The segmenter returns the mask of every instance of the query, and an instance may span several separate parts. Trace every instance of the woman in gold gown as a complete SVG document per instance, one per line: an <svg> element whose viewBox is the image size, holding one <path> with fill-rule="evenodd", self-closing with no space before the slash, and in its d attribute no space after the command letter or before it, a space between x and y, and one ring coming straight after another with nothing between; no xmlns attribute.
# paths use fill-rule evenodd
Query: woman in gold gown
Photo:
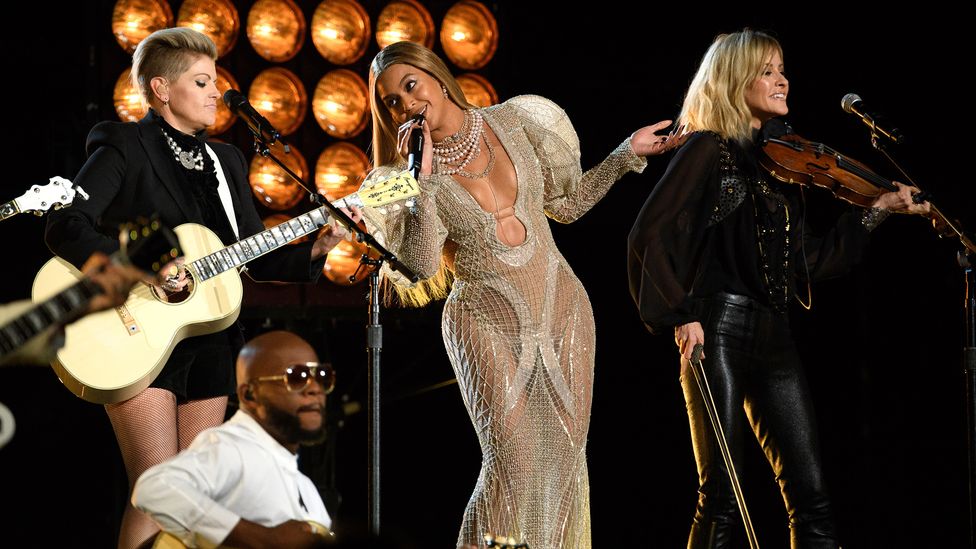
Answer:
<svg viewBox="0 0 976 549"><path fill-rule="evenodd" d="M643 171L646 156L672 148L679 139L654 133L670 124L666 121L638 130L598 165L582 173L578 138L565 112L552 102L539 96L520 96L481 110L470 105L444 63L426 47L402 41L380 51L371 64L369 85L373 120L373 171L366 182L383 179L404 169L403 156L410 131L422 131L425 137L419 181L423 193L412 205L364 211L370 230L423 279L413 286L391 271L386 271L404 302L417 306L449 293L443 312L442 336L483 453L482 470L463 517L458 546L481 543L486 532L512 536L535 549L590 547L589 496L585 449L590 413L594 367L594 318L587 294L553 241L546 217L565 224L577 220L605 195L612 184L629 171ZM427 120L422 125L411 121L420 112Z"/></svg>

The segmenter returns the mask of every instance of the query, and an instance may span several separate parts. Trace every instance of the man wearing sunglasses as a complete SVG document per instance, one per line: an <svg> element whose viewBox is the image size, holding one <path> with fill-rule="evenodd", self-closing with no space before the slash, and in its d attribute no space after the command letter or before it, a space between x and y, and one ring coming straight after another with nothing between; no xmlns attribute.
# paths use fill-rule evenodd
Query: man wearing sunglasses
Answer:
<svg viewBox="0 0 976 549"><path fill-rule="evenodd" d="M273 331L254 338L244 346L237 359L237 392L240 408L233 417L221 426L203 431L186 450L169 460L150 468L139 478L133 493L133 504L157 521L164 532L176 537L189 547L219 545L257 547L316 547L324 541L331 520L313 482L298 470L296 454L300 445L321 442L325 434L325 397L334 387L335 377L331 366L319 363L315 352L307 342L291 332Z"/></svg>

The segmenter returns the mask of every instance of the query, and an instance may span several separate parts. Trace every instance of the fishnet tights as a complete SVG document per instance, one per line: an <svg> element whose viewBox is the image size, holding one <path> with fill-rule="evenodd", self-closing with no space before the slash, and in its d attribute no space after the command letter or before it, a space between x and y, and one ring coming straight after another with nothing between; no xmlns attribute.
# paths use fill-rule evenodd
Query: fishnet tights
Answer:
<svg viewBox="0 0 976 549"><path fill-rule="evenodd" d="M148 388L131 399L118 403L105 406L119 445L129 482L129 498L135 482L146 469L171 457L188 446L201 430L219 425L223 422L227 403L227 396L193 401L177 404L175 394L162 389ZM134 508L129 501L126 506L121 525L118 545L119 549L134 549L141 546L159 531L158 526L148 517Z"/></svg>

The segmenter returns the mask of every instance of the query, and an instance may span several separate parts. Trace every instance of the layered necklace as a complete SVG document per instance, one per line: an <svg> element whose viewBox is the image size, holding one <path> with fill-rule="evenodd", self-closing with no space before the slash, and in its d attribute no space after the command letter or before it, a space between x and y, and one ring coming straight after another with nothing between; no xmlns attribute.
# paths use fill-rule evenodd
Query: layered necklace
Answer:
<svg viewBox="0 0 976 549"><path fill-rule="evenodd" d="M170 135L161 125L164 136L176 159L185 169L192 170L203 171L204 167L204 161L202 148L197 148L194 150L184 150Z"/></svg>
<svg viewBox="0 0 976 549"><path fill-rule="evenodd" d="M480 111L473 109L466 109L461 127L458 132L438 142L433 142L433 155L437 173L448 175L459 175L466 178L479 179L486 177L491 171L495 162L495 156L493 147L485 135L484 128L484 119ZM471 172L465 169L471 162L480 156L482 150L481 145L483 139L489 158L486 167L479 173Z"/></svg>

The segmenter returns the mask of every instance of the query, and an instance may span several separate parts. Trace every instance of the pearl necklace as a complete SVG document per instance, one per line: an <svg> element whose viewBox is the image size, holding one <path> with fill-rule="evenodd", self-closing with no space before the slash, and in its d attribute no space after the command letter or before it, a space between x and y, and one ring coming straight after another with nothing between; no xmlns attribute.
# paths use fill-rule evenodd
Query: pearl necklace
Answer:
<svg viewBox="0 0 976 549"><path fill-rule="evenodd" d="M174 154L175 159L186 169L191 170L203 171L204 167L204 162L202 150L198 149L195 151L184 151L169 134L163 129L163 133L169 146Z"/></svg>
<svg viewBox="0 0 976 549"><path fill-rule="evenodd" d="M466 109L464 113L464 119L458 132L438 142L433 142L433 152L436 171L441 174L448 175L459 175L466 178L477 179L486 177L493 167L495 160L494 150L484 131L484 116L476 109ZM465 170L466 166L481 155L481 141L484 140L488 153L488 162L486 168L481 172L476 174Z"/></svg>

